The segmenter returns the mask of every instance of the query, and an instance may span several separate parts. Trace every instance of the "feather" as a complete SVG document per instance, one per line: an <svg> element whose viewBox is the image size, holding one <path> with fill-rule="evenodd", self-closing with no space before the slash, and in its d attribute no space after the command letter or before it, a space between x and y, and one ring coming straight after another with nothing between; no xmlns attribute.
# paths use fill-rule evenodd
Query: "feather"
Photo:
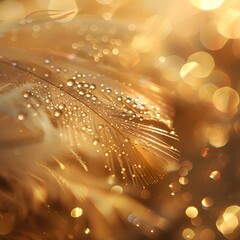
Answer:
<svg viewBox="0 0 240 240"><path fill-rule="evenodd" d="M11 56L11 49L6 50L1 51L4 56L1 61L1 67L5 73L9 71L18 76L16 82L12 81L13 85L19 84L23 86L31 83L31 87L26 91L30 96L40 102L49 112L52 117L52 121L56 124L60 134L65 142L71 146L77 147L83 155L90 155L90 158L106 159L110 171L116 172L115 168L123 170L123 178L127 180L130 179L137 184L143 185L155 182L162 173L168 169L171 169L177 158L177 151L171 145L166 143L165 139L176 139L176 136L167 130L171 122L165 103L161 103L157 105L150 99L146 98L140 88L136 90L130 74L121 74L121 78L117 81L112 80L108 74L96 72L96 67L79 60L72 60L66 65L67 59L56 60L60 58L56 53L50 56L55 60L50 64L44 64L44 58L31 52L19 53L14 49L13 53L15 57ZM27 63L25 57L26 53L31 60L31 63ZM56 66L54 70L50 70L52 66ZM119 165L117 166L114 159L118 161ZM11 63L8 59L13 59ZM67 69L66 74L63 69ZM53 71L58 71L55 75ZM127 79L128 85L125 84ZM9 83L9 79L5 84Z"/></svg>
<svg viewBox="0 0 240 240"><path fill-rule="evenodd" d="M11 236L16 239L14 234L21 235L33 239L42 239L36 232L39 218L47 219L48 210L56 201L61 205L66 205L68 213L76 203L86 210L91 209L95 214L87 216L89 222L94 225L96 221L95 216L103 223L110 224L107 219L106 206L101 199L105 199L113 216L125 218L133 211L152 226L161 229L165 228L166 220L152 213L148 216L146 208L126 196L116 196L110 193L103 177L107 175L105 168L127 184L145 186L156 182L167 172L177 169L179 152L174 146L178 138L173 129L173 110L168 92L141 72L147 67L136 63L141 62L141 54L132 50L131 44L134 34L123 34L125 27L111 21L107 22L88 17L78 17L73 21L65 23L53 21L50 16L44 17L38 11L37 15L30 15L31 19L25 19L21 24L1 33L0 42L0 119L1 123L0 150L1 158L0 187L1 191L0 208L10 215L3 216L9 224L4 233L0 231L0 235L5 235L12 231L15 222L15 229ZM116 239L111 231L105 227L101 231L96 229L95 239L101 239L105 236ZM31 226L31 231L26 231L18 219L25 219L27 225L27 217L34 220ZM52 215L43 228L49 229L54 226L56 217ZM66 223L59 220L56 229L67 228ZM57 20L70 15L57 13ZM64 220L63 213L59 213L57 217ZM30 218L36 211L38 217ZM65 234L69 229L60 233ZM54 237L49 235L49 239Z"/></svg>
<svg viewBox="0 0 240 240"><path fill-rule="evenodd" d="M1 116L1 139L0 148L1 160L0 183L0 211L2 212L0 220L1 225L0 230L0 235L4 236L8 234L8 239L15 239L15 237L27 237L30 239L42 239L37 231L38 222L33 222L40 218L48 220L49 227L57 229L63 228L66 224L61 222L56 225L55 215L49 218L48 213L45 209L51 208L51 203L55 200L68 207L81 206L89 224L90 229L94 229L93 234L95 239L100 239L104 236L108 236L112 239L120 239L115 237L109 226L116 224L120 225L118 218L126 219L128 215L134 211L135 218L142 222L151 229L155 228L164 230L168 224L167 220L150 212L140 204L125 195L111 194L103 181L87 173L85 165L71 148L59 142L61 141L56 128L50 120L48 111L39 105L39 101L33 96L26 98L26 93L33 85L27 85L13 89L1 94L1 102L0 106ZM28 218L32 218L31 228L27 231L23 224L27 224ZM102 222L101 229L96 228L96 221ZM109 213L111 216L111 223L108 219ZM59 219L64 218L59 212ZM53 237L51 232L49 239ZM91 210L91 214L86 213ZM35 214L35 218L30 217ZM3 89L6 91L7 86ZM73 158L70 154L74 154Z"/></svg>

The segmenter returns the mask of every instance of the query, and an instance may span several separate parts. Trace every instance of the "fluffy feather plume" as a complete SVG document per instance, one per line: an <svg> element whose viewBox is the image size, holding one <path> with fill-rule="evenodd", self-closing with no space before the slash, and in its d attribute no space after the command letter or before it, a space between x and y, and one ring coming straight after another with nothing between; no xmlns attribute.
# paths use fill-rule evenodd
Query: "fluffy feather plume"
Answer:
<svg viewBox="0 0 240 240"><path fill-rule="evenodd" d="M82 212L92 211L93 215L88 217L89 225L94 226L93 239L124 239L123 234L116 237L106 226L110 224L106 217L111 216L111 221L115 224L133 212L144 221L151 223L149 227L164 229L167 223L164 219L151 213L147 213L145 208L128 197L109 193L109 188L101 177L107 175L105 168L118 177L121 176L125 183L145 186L156 182L167 172L177 169L178 152L172 143L178 139L172 126L173 111L166 91L138 71L129 71L142 56L130 47L134 34L124 34L124 27L98 19L78 17L73 21L65 23L54 21L38 13L26 19L9 31L3 31L0 40L1 47L0 68L0 118L1 124L0 149L1 159L0 182L1 192L0 207L3 225L0 229L0 235L8 235L7 239L25 239L18 236L24 236L30 239L62 239L66 237L65 233L73 231L66 222L64 215L69 213L74 205L79 205ZM43 224L42 236L36 233L38 224L48 216L48 212L40 209L50 209L56 202L59 204L51 215L48 222L49 226ZM30 223L25 219L24 225L20 223L23 219L31 218L37 211L39 216ZM48 232L54 226L56 217L60 219L53 234ZM57 15L57 20L69 17L68 13ZM31 224L31 231L26 232L27 225ZM96 227L96 220L103 225ZM75 228L76 237L80 234ZM14 35L18 41L12 41ZM87 229L88 224L82 223ZM68 206L62 211L64 205Z"/></svg>

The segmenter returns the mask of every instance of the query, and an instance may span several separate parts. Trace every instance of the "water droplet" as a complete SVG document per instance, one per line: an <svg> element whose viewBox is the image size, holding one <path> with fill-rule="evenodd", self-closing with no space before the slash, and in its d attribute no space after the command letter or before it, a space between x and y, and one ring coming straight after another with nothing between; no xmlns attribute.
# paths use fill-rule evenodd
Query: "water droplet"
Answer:
<svg viewBox="0 0 240 240"><path fill-rule="evenodd" d="M23 97L27 99L28 98L32 95L28 92L24 92L23 95Z"/></svg>
<svg viewBox="0 0 240 240"><path fill-rule="evenodd" d="M90 89L94 90L95 88L96 90L96 85L95 84L91 84L90 87Z"/></svg>
<svg viewBox="0 0 240 240"><path fill-rule="evenodd" d="M73 79L69 79L68 81L67 79L67 86L71 87L74 86L75 82Z"/></svg>
<svg viewBox="0 0 240 240"><path fill-rule="evenodd" d="M50 60L49 59L45 59L44 63L49 64L50 62Z"/></svg>
<svg viewBox="0 0 240 240"><path fill-rule="evenodd" d="M60 110L56 110L54 113L55 118L56 117L60 117L62 113Z"/></svg>
<svg viewBox="0 0 240 240"><path fill-rule="evenodd" d="M85 229L85 234L90 234L90 229L88 228Z"/></svg>
<svg viewBox="0 0 240 240"><path fill-rule="evenodd" d="M18 120L22 121L22 119L23 121L25 117L24 114L19 114L18 116Z"/></svg>
<svg viewBox="0 0 240 240"><path fill-rule="evenodd" d="M16 67L18 64L18 62L14 61L12 61L11 65L12 63L12 66Z"/></svg>
<svg viewBox="0 0 240 240"><path fill-rule="evenodd" d="M95 101L97 100L97 97L96 96L92 96L92 100Z"/></svg>
<svg viewBox="0 0 240 240"><path fill-rule="evenodd" d="M126 103L130 103L131 102L131 98L127 97L129 98L126 98Z"/></svg>
<svg viewBox="0 0 240 240"><path fill-rule="evenodd" d="M84 88L89 88L89 84L87 83L85 83L83 84Z"/></svg>
<svg viewBox="0 0 240 240"><path fill-rule="evenodd" d="M62 110L65 108L65 104L61 103L61 105L60 103L58 107L61 111Z"/></svg>
<svg viewBox="0 0 240 240"><path fill-rule="evenodd" d="M111 89L107 88L109 89L106 89L106 91L109 95L111 93Z"/></svg>
<svg viewBox="0 0 240 240"><path fill-rule="evenodd" d="M85 93L85 91L83 90L79 90L79 95L83 96Z"/></svg>
<svg viewBox="0 0 240 240"><path fill-rule="evenodd" d="M95 146L99 143L99 139L98 138L94 138L93 141L93 145Z"/></svg>

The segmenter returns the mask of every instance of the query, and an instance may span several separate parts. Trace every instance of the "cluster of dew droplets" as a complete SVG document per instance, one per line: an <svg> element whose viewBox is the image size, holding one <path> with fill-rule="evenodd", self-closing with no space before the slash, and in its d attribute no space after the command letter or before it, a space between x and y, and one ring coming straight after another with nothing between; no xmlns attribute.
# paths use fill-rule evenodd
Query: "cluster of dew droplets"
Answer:
<svg viewBox="0 0 240 240"><path fill-rule="evenodd" d="M38 86L33 86L31 95L43 102L47 110L52 113L53 121L60 129L60 136L69 140L71 144L76 144L81 147L81 141L90 141L97 152L102 152L107 161L106 168L113 173L115 170L116 159L119 162L122 178L126 179L129 173L132 179L138 178L139 179L144 177L144 162L136 159L130 164L130 154L134 153L135 145L143 144L150 148L153 146L145 140L141 140L142 135L140 133L143 128L145 120L164 122L164 117L160 114L161 110L158 106L151 104L137 93L133 91L134 87L130 84L126 85L126 83L116 82L110 87L112 79L102 74L90 73L87 71L84 73L56 66L50 58L43 60L46 71L44 75L45 80L36 78L31 81ZM157 134L169 136L171 135L175 136L174 132L159 129ZM58 80L51 80L56 73L56 79L59 73L67 80L57 84ZM121 137L121 140L116 140L116 136L113 136L113 131L120 131L117 135ZM94 112L98 115L97 128L94 123L95 119ZM37 68L31 68L28 72L34 71L37 75ZM133 136L133 139L140 138L138 142L130 140ZM13 61L12 66L16 67L18 63ZM120 133L127 132L127 135ZM171 150L176 150L172 146ZM105 78L104 82L101 78ZM41 90L38 89L41 85ZM133 128L137 129L134 132Z"/></svg>

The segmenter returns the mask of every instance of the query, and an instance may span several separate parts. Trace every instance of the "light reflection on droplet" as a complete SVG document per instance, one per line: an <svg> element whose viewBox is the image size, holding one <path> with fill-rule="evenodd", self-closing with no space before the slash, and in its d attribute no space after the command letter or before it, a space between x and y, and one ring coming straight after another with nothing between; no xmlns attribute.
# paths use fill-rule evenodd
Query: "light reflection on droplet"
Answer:
<svg viewBox="0 0 240 240"><path fill-rule="evenodd" d="M95 146L99 143L99 139L98 138L94 138L93 141L93 145Z"/></svg>
<svg viewBox="0 0 240 240"><path fill-rule="evenodd" d="M67 80L67 86L68 86L72 87L75 83L76 82L72 79L68 79L70 80Z"/></svg>
<svg viewBox="0 0 240 240"><path fill-rule="evenodd" d="M56 117L60 117L62 113L60 110L56 110L54 113L55 118Z"/></svg>

